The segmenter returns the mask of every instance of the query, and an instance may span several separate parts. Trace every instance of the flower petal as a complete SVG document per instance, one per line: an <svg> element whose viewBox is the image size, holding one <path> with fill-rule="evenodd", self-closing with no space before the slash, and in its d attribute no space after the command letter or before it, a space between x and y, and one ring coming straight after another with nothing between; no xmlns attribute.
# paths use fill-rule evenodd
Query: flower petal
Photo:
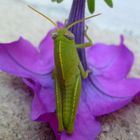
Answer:
<svg viewBox="0 0 140 140"><path fill-rule="evenodd" d="M83 82L83 91L81 97L88 107L91 112L94 116L98 116L110 113L115 111L119 109L129 103L133 98L133 96L131 97L126 97L122 98L109 96L108 94L104 94L104 92L103 92L95 86L89 81L89 79L88 79L84 81ZM117 90L116 92L116 97L117 95Z"/></svg>
<svg viewBox="0 0 140 140"><path fill-rule="evenodd" d="M49 70L47 64L46 66L40 56L39 52L37 50L31 43L26 40L22 38L20 38L20 39L14 42L9 43L5 44L0 44L0 69L11 74L22 77L31 79L34 81L39 81L42 85L45 84L46 79L45 75L47 75Z"/></svg>
<svg viewBox="0 0 140 140"><path fill-rule="evenodd" d="M140 89L140 79L132 78L126 78L127 75L130 70L133 63L133 55L131 51L123 44L123 37L121 37L121 42L119 46L110 45L98 44L94 46L90 49L87 52L88 58L88 63L91 69L93 69L93 73L90 76L94 84L99 90L104 92L107 96L108 95L116 97L131 97L135 95Z"/></svg>
<svg viewBox="0 0 140 140"><path fill-rule="evenodd" d="M34 91L34 96L32 104L32 119L35 120L39 120L40 116L43 116L45 114L54 113L56 109L55 102L54 86L53 80L51 79L51 75L50 77L47 77L46 85L47 86L43 87L38 84L34 85L33 89ZM44 121L42 120L44 119L40 120L40 121Z"/></svg>
<svg viewBox="0 0 140 140"><path fill-rule="evenodd" d="M39 46L40 51L40 55L41 57L44 61L46 66L48 67L49 71L51 71L54 67L54 56L53 58L54 52L54 45L53 40L51 36L51 32L54 30L50 30L52 31L49 31L45 38L42 40Z"/></svg>
<svg viewBox="0 0 140 140"><path fill-rule="evenodd" d="M29 71L29 72L38 73L46 73L47 69L47 67L44 63L40 58L38 50L29 42L26 40L22 38L20 38L17 41L5 44L0 44L0 64L2 68L2 69L12 71L16 71L16 69L14 67L17 65L23 69Z"/></svg>
<svg viewBox="0 0 140 140"><path fill-rule="evenodd" d="M86 114L77 114L75 122L75 128L73 134L70 136L65 133L62 134L61 139L62 140L95 140L97 136L100 132L101 130L99 122L96 121L95 118L86 112Z"/></svg>
<svg viewBox="0 0 140 140"><path fill-rule="evenodd" d="M136 78L127 78L117 81L115 81L109 80L103 77L98 76L96 77L92 76L93 82L97 87L103 91L108 95L116 97L131 97L136 95L140 90L140 79Z"/></svg>
<svg viewBox="0 0 140 140"><path fill-rule="evenodd" d="M123 44L123 36L121 36L121 42L119 46L112 45L100 44L96 44L92 47L90 47L87 51L88 63L91 69L93 70L94 74L95 75L99 75L109 80L109 79L114 80L119 80L123 78L127 75L130 70L133 63L133 55L131 51Z"/></svg>

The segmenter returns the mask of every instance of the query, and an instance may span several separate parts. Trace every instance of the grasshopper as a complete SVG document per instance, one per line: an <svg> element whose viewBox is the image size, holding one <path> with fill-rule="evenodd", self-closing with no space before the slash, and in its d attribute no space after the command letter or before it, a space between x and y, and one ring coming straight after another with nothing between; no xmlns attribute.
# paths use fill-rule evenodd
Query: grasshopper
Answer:
<svg viewBox="0 0 140 140"><path fill-rule="evenodd" d="M76 115L78 105L81 91L82 82L81 81L81 76L84 80L85 79L87 78L90 71L88 70L85 71L80 61L77 51L78 48L84 48L88 47L92 45L91 39L87 36L86 32L85 35L86 37L89 42L82 44L76 44L74 40L75 37L73 33L69 31L69 27L70 28L76 24L83 21L96 16L100 14L91 16L81 20L79 20L73 23L67 27L61 28L58 27L54 21L53 21L48 17L35 9L29 6L33 10L46 18L56 27L56 31L52 32L52 37L54 41L54 56L55 66L53 71L53 75L55 86L56 106L56 111L58 122L58 131L61 132L65 129L68 134L72 134L73 132L74 127L74 123Z"/></svg>

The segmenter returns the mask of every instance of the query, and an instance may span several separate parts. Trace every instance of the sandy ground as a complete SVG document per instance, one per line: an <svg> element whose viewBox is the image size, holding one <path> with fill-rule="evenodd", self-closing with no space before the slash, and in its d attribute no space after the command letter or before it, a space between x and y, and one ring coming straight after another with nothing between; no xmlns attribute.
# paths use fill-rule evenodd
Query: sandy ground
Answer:
<svg viewBox="0 0 140 140"><path fill-rule="evenodd" d="M47 124L41 124L36 122L32 122L30 118L30 107L32 98L31 93L27 88L22 82L21 80L13 76L4 73L0 73L0 140L48 140L53 139L53 132L49 129ZM28 9L26 5L19 0L0 0L0 42L9 42L15 40L21 36L25 37L32 42L36 46L46 33L51 26L47 24L46 20L37 15L29 9ZM140 109L139 105L140 101L140 98L136 97L134 101L124 108L117 112L103 117L99 118L99 120L102 124L103 130L101 134L97 140L140 140ZM134 53L136 59L130 75L135 76L140 76L140 62L138 61L140 58L140 50L138 49L140 44L140 39L133 36L125 36L126 40L125 42ZM93 28L94 33L89 31L90 36L93 36L95 41L100 41L108 43L119 43L119 34L114 33L109 31L103 30L98 29L98 26Z"/></svg>

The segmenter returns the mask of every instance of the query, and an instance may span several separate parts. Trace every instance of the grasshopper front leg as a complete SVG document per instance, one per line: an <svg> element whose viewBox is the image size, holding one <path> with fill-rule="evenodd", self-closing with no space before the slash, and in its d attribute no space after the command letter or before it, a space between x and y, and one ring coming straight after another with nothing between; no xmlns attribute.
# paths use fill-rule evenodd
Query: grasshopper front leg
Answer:
<svg viewBox="0 0 140 140"><path fill-rule="evenodd" d="M79 59L79 67L82 78L85 79L88 77L89 73L93 72L91 70L87 70L85 71Z"/></svg>
<svg viewBox="0 0 140 140"><path fill-rule="evenodd" d="M55 83L55 89L56 103L56 110L58 121L58 131L61 132L64 130L63 122L62 117L62 105L61 92L60 88L59 83L56 76L55 75L54 73Z"/></svg>
<svg viewBox="0 0 140 140"><path fill-rule="evenodd" d="M91 38L87 35L87 31L85 31L85 37L87 38L88 42L83 44L76 44L76 48L84 48L89 47L93 45Z"/></svg>

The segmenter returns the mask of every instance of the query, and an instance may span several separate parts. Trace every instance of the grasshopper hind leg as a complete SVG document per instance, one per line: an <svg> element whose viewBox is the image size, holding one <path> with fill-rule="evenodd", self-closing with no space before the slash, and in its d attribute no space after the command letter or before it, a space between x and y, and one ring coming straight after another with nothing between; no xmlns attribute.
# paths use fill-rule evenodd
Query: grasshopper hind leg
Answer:
<svg viewBox="0 0 140 140"><path fill-rule="evenodd" d="M79 76L77 76L76 79L73 90L73 95L71 103L71 109L72 107L71 112L71 113L68 126L67 126L66 130L68 134L72 134L74 129L75 120L78 106L79 102L80 95L81 91L81 77Z"/></svg>
<svg viewBox="0 0 140 140"><path fill-rule="evenodd" d="M55 78L55 92L56 96L55 94L56 98L56 112L58 120L58 131L61 132L64 130L63 122L62 117L62 105L61 92L60 88L59 83L56 77Z"/></svg>

